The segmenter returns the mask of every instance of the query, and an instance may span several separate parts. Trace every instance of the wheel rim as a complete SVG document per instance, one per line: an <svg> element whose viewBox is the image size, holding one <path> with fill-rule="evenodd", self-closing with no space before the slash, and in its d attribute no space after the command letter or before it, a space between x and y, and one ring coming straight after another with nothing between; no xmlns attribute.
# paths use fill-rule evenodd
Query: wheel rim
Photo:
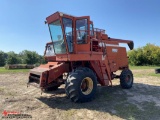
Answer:
<svg viewBox="0 0 160 120"><path fill-rule="evenodd" d="M127 75L125 80L127 84L131 84L132 80L132 79L131 75Z"/></svg>
<svg viewBox="0 0 160 120"><path fill-rule="evenodd" d="M82 92L84 95L88 95L92 92L93 88L93 82L91 78L87 77L83 79L81 83L81 87L80 87Z"/></svg>

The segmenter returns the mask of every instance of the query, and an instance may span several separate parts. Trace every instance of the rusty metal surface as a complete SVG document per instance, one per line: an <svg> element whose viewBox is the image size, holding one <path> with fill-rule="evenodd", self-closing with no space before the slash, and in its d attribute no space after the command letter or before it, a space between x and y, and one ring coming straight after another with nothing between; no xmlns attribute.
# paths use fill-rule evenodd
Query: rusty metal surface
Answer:
<svg viewBox="0 0 160 120"><path fill-rule="evenodd" d="M64 74L62 73L69 72L69 65L65 63L61 62L63 63L53 62L47 62L49 63L40 66L31 70L30 69L29 83L33 84L32 83L35 85L34 83L40 84L38 85L43 88L47 88L47 86L53 86L55 84L59 84L59 80L58 77L60 77L62 75ZM38 80L39 82L39 83L37 82Z"/></svg>
<svg viewBox="0 0 160 120"><path fill-rule="evenodd" d="M30 74L31 73L35 74L40 75L44 72L50 70L46 68L37 67L35 68L30 70Z"/></svg>

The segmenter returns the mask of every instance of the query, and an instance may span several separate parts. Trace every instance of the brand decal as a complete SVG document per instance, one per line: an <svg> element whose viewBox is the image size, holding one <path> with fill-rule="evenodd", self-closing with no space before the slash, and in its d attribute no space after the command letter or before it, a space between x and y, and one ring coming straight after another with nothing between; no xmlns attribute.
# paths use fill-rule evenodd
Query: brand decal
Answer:
<svg viewBox="0 0 160 120"><path fill-rule="evenodd" d="M112 52L116 53L117 51L118 53L118 49L112 49Z"/></svg>

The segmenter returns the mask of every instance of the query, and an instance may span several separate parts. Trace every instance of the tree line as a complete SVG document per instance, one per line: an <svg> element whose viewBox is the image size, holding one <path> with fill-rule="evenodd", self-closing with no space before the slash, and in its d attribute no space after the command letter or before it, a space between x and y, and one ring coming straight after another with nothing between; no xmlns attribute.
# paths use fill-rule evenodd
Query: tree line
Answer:
<svg viewBox="0 0 160 120"><path fill-rule="evenodd" d="M152 65L159 66L160 64L160 46L159 46L152 44L149 43L145 45L146 46L140 47L138 48L128 52L129 60L130 65L141 66L148 65Z"/></svg>
<svg viewBox="0 0 160 120"><path fill-rule="evenodd" d="M138 48L130 51L128 51L129 60L129 64L132 65L136 66L153 65L159 66L160 64L160 46L157 46L153 44L146 44L145 46L141 47ZM43 56L40 55L34 51L31 51L25 50L17 54L14 52L13 51L5 53L6 52L0 51L0 66L4 66L6 64L39 64L37 65L41 64L46 63L46 62Z"/></svg>
<svg viewBox="0 0 160 120"><path fill-rule="evenodd" d="M41 64L46 63L46 62L43 56L39 55L38 53L34 51L25 50L19 53L18 54L12 51L5 53L7 52L0 51L0 66L3 66L7 64Z"/></svg>

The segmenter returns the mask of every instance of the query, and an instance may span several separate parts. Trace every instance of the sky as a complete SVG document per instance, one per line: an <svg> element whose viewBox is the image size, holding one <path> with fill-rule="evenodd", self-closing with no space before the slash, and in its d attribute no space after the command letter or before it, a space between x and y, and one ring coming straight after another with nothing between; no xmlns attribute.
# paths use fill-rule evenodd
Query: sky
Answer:
<svg viewBox="0 0 160 120"><path fill-rule="evenodd" d="M0 50L5 52L14 51L17 53L27 49L28 50L35 51L40 54L43 55L46 43L51 41L48 26L44 24L45 19L50 15L56 12L56 11L60 11L66 13L76 16L90 16L92 21L94 22L94 27L98 28L105 29L107 34L111 37L129 40L134 40L135 48L143 46L149 43L155 44L160 46L160 0L0 0Z"/></svg>

